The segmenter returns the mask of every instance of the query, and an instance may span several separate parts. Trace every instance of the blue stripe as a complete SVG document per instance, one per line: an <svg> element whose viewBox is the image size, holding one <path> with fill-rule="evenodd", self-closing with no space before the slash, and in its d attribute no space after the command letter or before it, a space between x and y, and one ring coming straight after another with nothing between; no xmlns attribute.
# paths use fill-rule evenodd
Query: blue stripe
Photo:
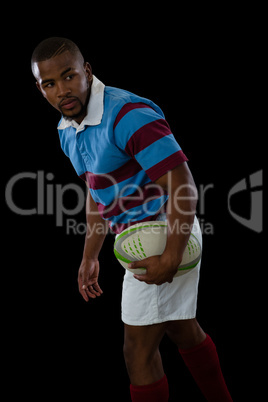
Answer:
<svg viewBox="0 0 268 402"><path fill-rule="evenodd" d="M179 145L172 134L170 134L156 141L135 155L135 157L138 162L144 170L148 170L150 168L168 157L181 149Z"/></svg>
<svg viewBox="0 0 268 402"><path fill-rule="evenodd" d="M151 181L144 171L142 170L135 175L121 182L104 189L94 190L90 189L91 194L95 202L101 203L106 206L110 205L113 202L118 202L115 200L119 197L125 197L132 194L137 191L137 187L142 187Z"/></svg>
<svg viewBox="0 0 268 402"><path fill-rule="evenodd" d="M116 127L114 131L117 139L117 144L124 150L128 141L133 134L139 129L145 125L163 117L158 114L155 110L147 108L137 108L139 109L134 109L128 112L119 122Z"/></svg>
<svg viewBox="0 0 268 402"><path fill-rule="evenodd" d="M152 215L158 214L157 213L165 203L167 201L168 197L167 195L164 195L156 199L148 202L133 208L119 215L115 216L113 216L112 221L112 225L120 223L120 224L124 223L128 223L132 221L136 221L141 220L149 216L154 216Z"/></svg>

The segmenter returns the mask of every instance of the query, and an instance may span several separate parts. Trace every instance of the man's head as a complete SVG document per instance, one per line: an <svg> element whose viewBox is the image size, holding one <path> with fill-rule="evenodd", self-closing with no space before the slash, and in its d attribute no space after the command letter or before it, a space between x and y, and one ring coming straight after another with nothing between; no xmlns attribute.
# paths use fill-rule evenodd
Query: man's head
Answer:
<svg viewBox="0 0 268 402"><path fill-rule="evenodd" d="M89 99L92 80L92 71L89 63L85 62L83 57L77 45L70 40L65 38L55 37L51 37L41 42L35 49L32 55L31 64L33 74L37 80L36 85L43 95L51 105L63 114L66 118L73 119L80 123L86 115L86 110Z"/></svg>

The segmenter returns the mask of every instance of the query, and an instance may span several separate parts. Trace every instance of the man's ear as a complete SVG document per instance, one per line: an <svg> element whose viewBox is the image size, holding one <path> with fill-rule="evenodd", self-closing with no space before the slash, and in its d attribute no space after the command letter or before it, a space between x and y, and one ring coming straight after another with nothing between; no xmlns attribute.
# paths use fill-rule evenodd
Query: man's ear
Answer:
<svg viewBox="0 0 268 402"><path fill-rule="evenodd" d="M40 85L36 80L36 86L40 92L42 92L41 89Z"/></svg>
<svg viewBox="0 0 268 402"><path fill-rule="evenodd" d="M36 80L36 86L38 90L39 90L44 98L46 98L45 92L43 91L41 86Z"/></svg>
<svg viewBox="0 0 268 402"><path fill-rule="evenodd" d="M85 72L89 82L91 82L93 78L92 70L91 65L87 62L85 62L84 65Z"/></svg>

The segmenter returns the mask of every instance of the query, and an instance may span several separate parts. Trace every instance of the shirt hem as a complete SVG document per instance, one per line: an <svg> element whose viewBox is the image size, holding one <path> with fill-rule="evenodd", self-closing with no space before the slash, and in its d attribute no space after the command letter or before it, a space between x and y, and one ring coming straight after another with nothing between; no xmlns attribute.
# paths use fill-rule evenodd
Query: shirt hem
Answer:
<svg viewBox="0 0 268 402"><path fill-rule="evenodd" d="M144 326L157 324L169 321L184 320L192 319L196 317L196 312L193 313L184 315L172 314L172 315L161 318L157 317L155 319L141 320L133 320L129 319L123 315L122 314L121 318L124 324L135 326Z"/></svg>

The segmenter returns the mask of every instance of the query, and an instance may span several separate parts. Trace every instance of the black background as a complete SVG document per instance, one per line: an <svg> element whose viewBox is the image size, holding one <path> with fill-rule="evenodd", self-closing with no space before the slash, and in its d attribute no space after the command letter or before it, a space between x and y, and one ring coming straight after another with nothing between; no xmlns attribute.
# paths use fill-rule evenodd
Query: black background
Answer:
<svg viewBox="0 0 268 402"><path fill-rule="evenodd" d="M260 43L261 27L253 25L255 17L243 16L240 12L223 14L217 10L193 15L192 11L171 17L175 10L160 10L155 14L129 8L122 18L118 9L68 11L65 15L46 8L36 11L35 18L26 18L3 33L9 40L5 42L2 79L3 99L5 107L2 111L3 159L7 160L4 171L5 186L14 175L23 172L53 174L53 180L44 183L60 186L75 183L84 189L84 185L61 150L56 129L60 116L45 101L37 90L30 69L30 57L35 46L48 36L65 36L75 41L91 64L95 75L106 84L128 90L152 100L162 108L177 139L188 158L197 186L214 185L205 196L205 213L198 216L204 224L213 225L214 234L205 234L197 317L204 330L210 334L217 346L224 374L235 401L241 401L260 390L258 351L265 323L261 322L260 307L263 302L260 286L263 280L264 235L250 230L233 219L228 210L227 200L229 191L236 183L263 168L263 131L260 121L262 113L262 51ZM100 257L101 269L100 284L104 292L101 298L85 303L77 291L77 274L83 250L84 235L66 234L66 220L73 217L79 223L85 222L84 210L72 217L64 216L64 226L56 227L55 215L23 216L14 214L6 205L4 215L5 258L2 283L5 348L7 353L6 372L12 383L8 390L11 396L18 392L29 399L38 400L43 396L61 401L72 394L75 401L109 400L114 394L124 401L129 401L129 383L123 360L123 325L120 318L121 286L124 273L113 255L113 237L109 234ZM161 348L165 369L170 383L171 401L204 401L170 340L164 338ZM21 208L34 208L36 204L36 182L25 179L14 186L14 199ZM233 199L232 208L238 214L249 219L250 207L250 193L244 192ZM76 204L72 192L63 202L71 208Z"/></svg>

